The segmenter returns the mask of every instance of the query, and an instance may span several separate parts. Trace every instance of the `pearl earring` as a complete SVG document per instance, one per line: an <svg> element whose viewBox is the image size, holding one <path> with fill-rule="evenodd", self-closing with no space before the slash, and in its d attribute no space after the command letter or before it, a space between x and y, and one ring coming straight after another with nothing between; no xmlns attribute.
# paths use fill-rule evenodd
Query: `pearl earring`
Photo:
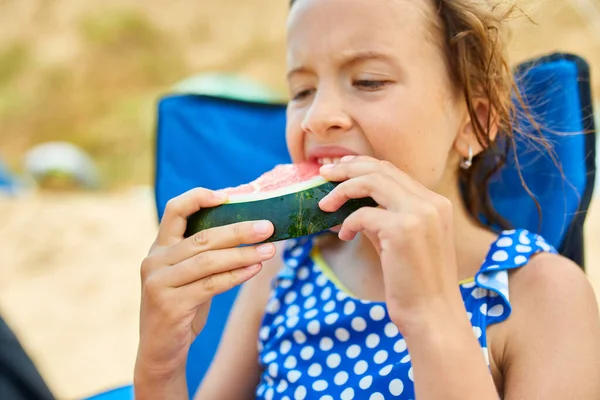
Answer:
<svg viewBox="0 0 600 400"><path fill-rule="evenodd" d="M473 150L471 146L469 144L468 153L468 157L462 160L460 164L460 166L461 168L466 170L470 168L472 166L473 156Z"/></svg>

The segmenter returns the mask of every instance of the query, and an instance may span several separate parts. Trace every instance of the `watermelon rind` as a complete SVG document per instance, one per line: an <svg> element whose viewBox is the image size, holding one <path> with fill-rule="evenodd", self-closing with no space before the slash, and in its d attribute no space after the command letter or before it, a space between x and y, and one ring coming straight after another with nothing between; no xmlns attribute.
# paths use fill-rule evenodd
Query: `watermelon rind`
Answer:
<svg viewBox="0 0 600 400"><path fill-rule="evenodd" d="M267 198L257 199L254 195L240 196L234 200L216 207L202 209L189 217L185 236L188 237L200 231L216 227L245 221L268 220L274 224L274 234L263 242L273 242L315 234L341 224L352 213L362 207L377 207L377 203L372 198L352 199L348 200L341 208L334 212L326 212L320 209L318 202L340 183L330 182L323 179L320 184L314 184L318 181L311 180L307 187L303 187L299 190L299 186L293 185L295 191L286 194L276 195L269 193ZM284 189L289 192L291 188Z"/></svg>

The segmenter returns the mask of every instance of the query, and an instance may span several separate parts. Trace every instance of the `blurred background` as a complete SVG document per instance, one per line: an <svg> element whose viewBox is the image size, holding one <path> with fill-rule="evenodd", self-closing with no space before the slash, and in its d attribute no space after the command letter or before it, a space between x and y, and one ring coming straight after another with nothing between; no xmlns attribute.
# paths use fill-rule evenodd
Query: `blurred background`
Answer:
<svg viewBox="0 0 600 400"><path fill-rule="evenodd" d="M28 188L33 182L32 175L46 151L34 146L53 141L65 141L78 146L79 168L87 171L87 191L66 185L59 174L51 175L36 190L22 189L17 196L0 196L0 313L13 328L58 398L76 398L131 381L136 350L139 294L139 265L155 236L157 224L152 191L155 111L157 99L185 78L204 72L233 72L269 87L271 91L285 98L285 22L288 0L224 0L199 2L195 0L105 0L96 3L77 0L0 0L0 175L2 164ZM514 19L510 53L514 63L557 50L575 53L586 58L591 65L595 99L600 101L600 3L596 0L549 0L521 2L532 21L524 17ZM597 195L587 223L589 275L598 291L600 287L600 206Z"/></svg>

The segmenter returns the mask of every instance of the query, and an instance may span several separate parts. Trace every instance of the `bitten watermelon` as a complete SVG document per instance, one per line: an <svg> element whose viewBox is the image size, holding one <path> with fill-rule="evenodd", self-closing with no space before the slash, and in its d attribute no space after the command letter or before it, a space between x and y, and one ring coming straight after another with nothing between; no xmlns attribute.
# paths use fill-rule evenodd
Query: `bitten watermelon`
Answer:
<svg viewBox="0 0 600 400"><path fill-rule="evenodd" d="M229 194L228 203L215 207L202 209L188 218L186 237L205 229L244 221L259 220L270 220L274 225L274 234L265 242L271 242L308 235L326 230L342 223L351 213L364 206L377 206L374 200L370 198L348 200L337 212L324 212L319 208L318 202L340 183L326 181L319 173L319 165L315 163L282 164L251 182L234 188L220 189Z"/></svg>

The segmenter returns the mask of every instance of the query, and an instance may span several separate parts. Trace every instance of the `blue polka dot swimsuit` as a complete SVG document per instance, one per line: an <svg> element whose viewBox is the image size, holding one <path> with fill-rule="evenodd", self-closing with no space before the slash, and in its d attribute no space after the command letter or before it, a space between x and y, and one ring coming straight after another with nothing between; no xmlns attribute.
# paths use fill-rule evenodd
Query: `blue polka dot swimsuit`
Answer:
<svg viewBox="0 0 600 400"><path fill-rule="evenodd" d="M353 297L343 290L320 256L313 238L307 237L289 243L283 255L285 266L273 282L273 289L259 333L259 363L264 370L256 391L256 399L300 400L305 399L334 400L366 399L371 400L394 399L409 400L414 399L413 371L406 343L387 313L385 303L361 300ZM492 245L480 270L473 279L459 283L462 297L476 337L489 364L486 337L486 326L504 321L511 313L508 285L508 270L524 266L534 254L543 251L557 253L541 237L523 230L503 231Z"/></svg>

